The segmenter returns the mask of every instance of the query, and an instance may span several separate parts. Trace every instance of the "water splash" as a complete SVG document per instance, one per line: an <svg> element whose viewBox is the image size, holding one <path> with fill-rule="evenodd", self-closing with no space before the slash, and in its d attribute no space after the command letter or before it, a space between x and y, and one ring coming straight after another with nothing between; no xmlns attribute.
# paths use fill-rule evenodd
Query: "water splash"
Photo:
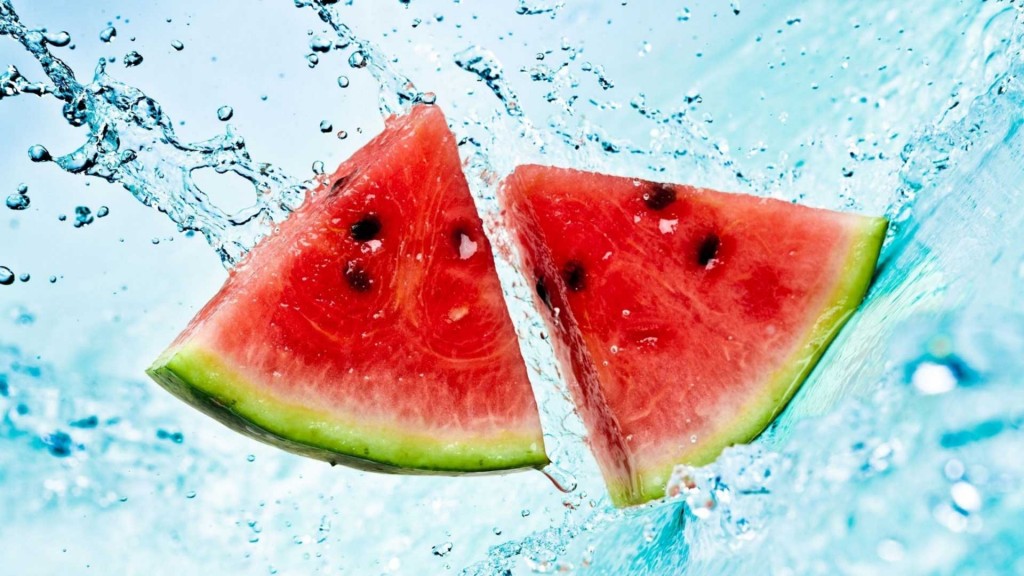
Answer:
<svg viewBox="0 0 1024 576"><path fill-rule="evenodd" d="M4 74L4 95L22 93L49 94L64 102L64 116L72 126L86 126L89 130L86 142L76 150L51 160L67 172L92 176L119 183L145 204L164 211L182 230L202 233L228 266L238 261L253 244L292 211L304 198L304 184L282 173L269 163L254 161L249 155L243 138L228 127L226 133L202 142L183 142L175 134L172 121L159 104L140 90L118 82L106 73L106 61L100 60L91 83L81 84L67 65L48 50L44 34L22 25L10 0L3 0L0 4L0 34L14 38L37 59L52 84L33 83L26 80L12 67ZM230 172L241 176L254 187L253 205L237 213L229 214L220 209L193 180L192 172L209 167L220 173ZM33 161L51 161L50 153L43 146L34 146L29 153Z"/></svg>

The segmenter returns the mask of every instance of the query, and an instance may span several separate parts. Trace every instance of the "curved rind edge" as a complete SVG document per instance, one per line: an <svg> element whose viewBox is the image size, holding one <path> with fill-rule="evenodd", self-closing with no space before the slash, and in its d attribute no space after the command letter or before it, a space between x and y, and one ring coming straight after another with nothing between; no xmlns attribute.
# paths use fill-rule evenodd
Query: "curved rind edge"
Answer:
<svg viewBox="0 0 1024 576"><path fill-rule="evenodd" d="M889 223L884 217L855 216L860 221L854 230L844 269L848 271L839 280L830 302L791 360L776 372L765 389L769 393L744 407L733 421L735 425L725 427L717 437L702 441L698 449L647 470L661 470L662 474L643 473L640 494L631 494L628 485L608 486L610 500L618 507L633 506L664 497L668 481L675 464L701 466L713 462L727 446L751 442L766 429L783 410L812 371L831 343L862 302L869 288Z"/></svg>
<svg viewBox="0 0 1024 576"><path fill-rule="evenodd" d="M398 429L347 422L311 408L287 404L262 396L212 353L186 343L166 350L146 372L155 381L172 394L228 427L249 437L300 455L365 471L417 475L461 475L492 474L532 468L541 469L549 463L541 435L534 437L505 433L496 438L471 440L462 443L404 432Z"/></svg>

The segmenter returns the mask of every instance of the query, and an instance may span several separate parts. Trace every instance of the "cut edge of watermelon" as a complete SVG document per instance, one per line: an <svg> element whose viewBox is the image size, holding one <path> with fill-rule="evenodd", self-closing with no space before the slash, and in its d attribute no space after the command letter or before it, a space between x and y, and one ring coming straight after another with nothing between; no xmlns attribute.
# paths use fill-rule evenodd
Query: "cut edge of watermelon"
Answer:
<svg viewBox="0 0 1024 576"><path fill-rule="evenodd" d="M703 440L699 448L691 452L675 456L662 463L648 467L647 471L663 470L663 474L641 473L640 494L630 494L629 484L608 485L610 498L617 507L633 505L664 497L669 477L675 465L684 463L693 466L702 466L713 462L727 446L751 442L771 424L787 405L801 385L817 365L821 357L864 299L872 280L881 248L889 223L887 218L860 216L852 231L849 251L844 268L847 272L839 278L828 305L820 313L820 317L790 360L778 370L764 389L765 394L744 406L733 420L733 425L724 427L724 431L713 438Z"/></svg>
<svg viewBox="0 0 1024 576"><path fill-rule="evenodd" d="M366 471L423 475L461 475L498 473L522 469L539 469L549 464L542 437L505 430L488 438L473 437L462 440L453 436L435 437L398 427L356 419L347 420L337 415L271 398L218 358L216 354L186 342L172 347L163 353L146 372L171 393L232 429L293 453Z"/></svg>

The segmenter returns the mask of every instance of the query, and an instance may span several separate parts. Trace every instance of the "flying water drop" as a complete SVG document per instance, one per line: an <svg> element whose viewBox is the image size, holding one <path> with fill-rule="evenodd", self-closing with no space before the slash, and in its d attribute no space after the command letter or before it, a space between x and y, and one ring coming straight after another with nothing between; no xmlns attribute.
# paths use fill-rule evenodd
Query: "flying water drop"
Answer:
<svg viewBox="0 0 1024 576"><path fill-rule="evenodd" d="M126 68L134 67L140 65L143 61L143 56L136 51L132 51L124 56L123 62Z"/></svg>
<svg viewBox="0 0 1024 576"><path fill-rule="evenodd" d="M34 162L43 162L51 160L52 158L48 150L41 145L36 144L29 148L28 153L30 160Z"/></svg>
<svg viewBox="0 0 1024 576"><path fill-rule="evenodd" d="M28 196L21 194L10 194L6 200L6 205L9 209L18 211L27 209L30 204L30 199Z"/></svg>
<svg viewBox="0 0 1024 576"><path fill-rule="evenodd" d="M48 33L44 35L45 42L56 47L64 47L69 45L71 41L71 37L69 33L65 31L53 33Z"/></svg>
<svg viewBox="0 0 1024 576"><path fill-rule="evenodd" d="M232 106L225 105L218 108L217 112L217 116L220 121L226 121L230 120L233 116L234 112Z"/></svg>
<svg viewBox="0 0 1024 576"><path fill-rule="evenodd" d="M100 33L99 37L102 42L106 43L110 42L116 37L117 33L116 29L112 26L106 28Z"/></svg>

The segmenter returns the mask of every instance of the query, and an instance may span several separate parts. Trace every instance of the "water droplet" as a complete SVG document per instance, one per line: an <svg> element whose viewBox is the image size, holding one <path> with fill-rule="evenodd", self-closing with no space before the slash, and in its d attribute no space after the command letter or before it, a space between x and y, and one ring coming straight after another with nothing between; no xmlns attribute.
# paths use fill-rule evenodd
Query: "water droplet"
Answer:
<svg viewBox="0 0 1024 576"><path fill-rule="evenodd" d="M8 268L4 266L0 266L0 285L10 285L14 283L15 279L15 274Z"/></svg>
<svg viewBox="0 0 1024 576"><path fill-rule="evenodd" d="M501 528L500 528L496 526L492 528L492 532L497 536L501 536L503 532Z"/></svg>
<svg viewBox="0 0 1024 576"><path fill-rule="evenodd" d="M876 550L879 558L888 562L897 562L903 559L905 550L903 545L899 541L890 538L882 540L878 545Z"/></svg>
<svg viewBox="0 0 1024 576"><path fill-rule="evenodd" d="M24 210L28 208L30 204L30 199L28 196L21 194L10 194L6 200L6 206L12 210Z"/></svg>
<svg viewBox="0 0 1024 576"><path fill-rule="evenodd" d="M436 545L431 548L433 555L440 557L445 557L452 551L453 547L453 542L444 542L444 543Z"/></svg>
<svg viewBox="0 0 1024 576"><path fill-rule="evenodd" d="M255 455L251 454L249 454L246 458L247 461L251 463L252 462L254 462L256 458Z"/></svg>
<svg viewBox="0 0 1024 576"><path fill-rule="evenodd" d="M367 59L365 54L360 50L356 50L349 56L348 63L352 68L364 68L367 64Z"/></svg>
<svg viewBox="0 0 1024 576"><path fill-rule="evenodd" d="M184 45L181 41L177 40L173 40L171 43L172 48L176 50L177 51L181 51L184 49Z"/></svg>
<svg viewBox="0 0 1024 576"><path fill-rule="evenodd" d="M97 211L96 214L97 217L100 218L106 217L109 213L109 208L106 206L100 206Z"/></svg>
<svg viewBox="0 0 1024 576"><path fill-rule="evenodd" d="M958 481L950 488L950 493L956 508L966 513L976 512L981 508L982 502L981 495L975 486L965 481Z"/></svg>
<svg viewBox="0 0 1024 576"><path fill-rule="evenodd" d="M71 41L71 37L69 33L64 31L53 33L48 33L44 35L44 38L47 43L56 47L63 47L69 45Z"/></svg>
<svg viewBox="0 0 1024 576"><path fill-rule="evenodd" d="M143 56L136 51L132 51L124 56L123 62L126 68L134 67L140 65L143 61Z"/></svg>
<svg viewBox="0 0 1024 576"><path fill-rule="evenodd" d="M112 26L102 30L99 36L100 40L105 43L109 43L116 37L117 33L116 29Z"/></svg>
<svg viewBox="0 0 1024 576"><path fill-rule="evenodd" d="M220 121L226 121L230 120L233 116L234 112L232 107L227 105L223 105L217 109L217 116Z"/></svg>
<svg viewBox="0 0 1024 576"><path fill-rule="evenodd" d="M565 493L570 493L576 490L578 483L574 476L569 472L560 468L554 463L550 463L540 471L553 483L553 485L559 490Z"/></svg>
<svg viewBox="0 0 1024 576"><path fill-rule="evenodd" d="M26 184L22 183L17 186L16 191L20 194L26 194L28 191L28 187Z"/></svg>
<svg viewBox="0 0 1024 576"><path fill-rule="evenodd" d="M31 279L31 275L28 273L23 273L19 276L19 280L22 282L27 282Z"/></svg>
<svg viewBox="0 0 1024 576"><path fill-rule="evenodd" d="M186 493L186 498L190 499L194 499L196 496L197 495L195 491L190 491Z"/></svg>
<svg viewBox="0 0 1024 576"><path fill-rule="evenodd" d="M350 79L346 76L342 75L337 78L337 82L340 88L347 88L350 84Z"/></svg>
<svg viewBox="0 0 1024 576"><path fill-rule="evenodd" d="M347 138L348 137L348 133L344 130L339 130L337 133L337 138L341 140L343 140Z"/></svg>
<svg viewBox="0 0 1024 576"><path fill-rule="evenodd" d="M932 395L942 394L950 391L958 385L958 378L950 366L930 361L924 361L916 366L911 377L911 383L921 394Z"/></svg>
<svg viewBox="0 0 1024 576"><path fill-rule="evenodd" d="M86 225L91 224L94 220L91 209L85 206L77 206L75 209L75 218L74 227L79 228Z"/></svg>
<svg viewBox="0 0 1024 576"><path fill-rule="evenodd" d="M329 133L333 131L333 127L331 123L327 120L322 120L320 123L319 128L322 133Z"/></svg>
<svg viewBox="0 0 1024 576"><path fill-rule="evenodd" d="M522 509L521 512L521 516L524 518L529 517L531 513L529 509Z"/></svg>
<svg viewBox="0 0 1024 576"><path fill-rule="evenodd" d="M51 160L52 158L48 150L41 145L37 144L31 146L28 151L28 154L31 161L36 162L42 162Z"/></svg>
<svg viewBox="0 0 1024 576"><path fill-rule="evenodd" d="M51 275L48 279L48 281L52 284L56 283L57 281L57 276L53 275Z"/></svg>
<svg viewBox="0 0 1024 576"><path fill-rule="evenodd" d="M333 48L333 41L328 37L320 35L316 35L311 38L309 44L310 49L314 52L326 53Z"/></svg>
<svg viewBox="0 0 1024 576"><path fill-rule="evenodd" d="M319 58L317 54L311 54L306 55L306 59L308 63L309 68L314 68L319 62Z"/></svg>
<svg viewBox="0 0 1024 576"><path fill-rule="evenodd" d="M426 92L421 94L419 98L420 102L425 104L432 105L436 103L437 97L435 93L431 92Z"/></svg>
<svg viewBox="0 0 1024 576"><path fill-rule="evenodd" d="M325 167L322 161L317 160L313 162L312 166L312 170L314 174L321 175L325 173Z"/></svg>
<svg viewBox="0 0 1024 576"><path fill-rule="evenodd" d="M691 12L689 8L684 7L683 9L678 12L676 17L677 21L682 22L686 22L690 20L691 16Z"/></svg>

